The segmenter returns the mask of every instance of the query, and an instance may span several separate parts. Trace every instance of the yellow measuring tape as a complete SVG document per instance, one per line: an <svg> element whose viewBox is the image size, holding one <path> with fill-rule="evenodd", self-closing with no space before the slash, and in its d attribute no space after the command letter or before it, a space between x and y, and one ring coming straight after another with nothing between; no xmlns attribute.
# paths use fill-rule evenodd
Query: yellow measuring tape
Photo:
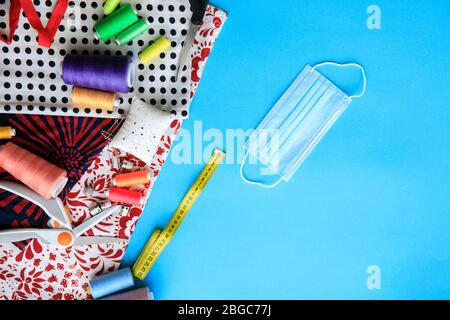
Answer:
<svg viewBox="0 0 450 320"><path fill-rule="evenodd" d="M162 231L158 229L154 231L134 265L132 271L135 277L142 280L145 278L159 256L171 240L176 232L181 223L193 205L224 158L226 153L215 148L214 152L196 180L187 193L175 212L165 229Z"/></svg>

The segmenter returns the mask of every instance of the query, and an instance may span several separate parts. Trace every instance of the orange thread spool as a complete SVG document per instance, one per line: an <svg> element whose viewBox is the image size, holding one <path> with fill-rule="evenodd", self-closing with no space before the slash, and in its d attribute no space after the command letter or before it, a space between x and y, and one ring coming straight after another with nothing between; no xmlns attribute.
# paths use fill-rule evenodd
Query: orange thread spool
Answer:
<svg viewBox="0 0 450 320"><path fill-rule="evenodd" d="M10 127L0 127L0 139L10 139L16 135L16 130L14 128Z"/></svg>
<svg viewBox="0 0 450 320"><path fill-rule="evenodd" d="M143 203L143 196L140 192L114 187L110 189L108 197L111 202L135 206L141 206Z"/></svg>
<svg viewBox="0 0 450 320"><path fill-rule="evenodd" d="M123 188L124 187L129 187L139 185L144 185L150 182L150 176L148 171L144 170L143 171L139 171L122 174L116 175L112 180L113 185L119 187Z"/></svg>
<svg viewBox="0 0 450 320"><path fill-rule="evenodd" d="M79 108L86 108L99 109L109 111L113 111L116 103L116 97L115 93L78 87L74 87L72 93L72 106Z"/></svg>
<svg viewBox="0 0 450 320"><path fill-rule="evenodd" d="M56 198L66 185L68 180L66 171L35 155L11 142L10 142L0 148L0 166L24 184L44 198L48 200L52 198Z"/></svg>

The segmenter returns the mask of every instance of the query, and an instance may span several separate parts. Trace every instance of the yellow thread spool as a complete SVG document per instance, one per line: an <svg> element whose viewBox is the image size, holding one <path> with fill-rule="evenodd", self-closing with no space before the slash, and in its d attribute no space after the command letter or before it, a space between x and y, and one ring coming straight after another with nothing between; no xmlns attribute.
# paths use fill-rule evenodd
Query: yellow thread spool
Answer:
<svg viewBox="0 0 450 320"><path fill-rule="evenodd" d="M113 13L120 3L120 0L106 0L104 6L103 5L103 10L106 15Z"/></svg>
<svg viewBox="0 0 450 320"><path fill-rule="evenodd" d="M109 111L113 111L116 104L116 97L115 93L97 90L82 88L78 87L74 87L72 93L72 106L78 108L84 108L99 109Z"/></svg>
<svg viewBox="0 0 450 320"><path fill-rule="evenodd" d="M139 52L139 57L140 61L144 64L148 64L159 57L161 53L163 53L168 50L171 46L171 42L167 37L163 36L159 38L155 41L155 42L140 53Z"/></svg>
<svg viewBox="0 0 450 320"><path fill-rule="evenodd" d="M16 130L14 128L10 127L0 127L0 139L10 139L16 135Z"/></svg>

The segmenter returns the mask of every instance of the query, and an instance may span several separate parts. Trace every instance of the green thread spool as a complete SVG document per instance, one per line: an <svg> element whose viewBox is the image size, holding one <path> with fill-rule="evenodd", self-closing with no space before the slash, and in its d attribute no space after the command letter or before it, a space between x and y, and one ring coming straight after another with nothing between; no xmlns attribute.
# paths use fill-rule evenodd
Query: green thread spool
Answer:
<svg viewBox="0 0 450 320"><path fill-rule="evenodd" d="M116 43L119 45L125 45L129 42L143 34L144 32L148 31L150 25L146 18L142 18L141 19L123 31L117 35Z"/></svg>
<svg viewBox="0 0 450 320"><path fill-rule="evenodd" d="M163 36L159 38L155 41L155 42L140 53L139 52L139 57L140 61L144 64L148 64L159 57L161 53L162 53L166 51L171 47L171 43L169 39L167 37Z"/></svg>
<svg viewBox="0 0 450 320"><path fill-rule="evenodd" d="M138 20L137 14L130 4L126 3L117 10L113 12L113 13L96 24L95 27L96 36L106 42L130 26Z"/></svg>
<svg viewBox="0 0 450 320"><path fill-rule="evenodd" d="M106 1L103 7L103 10L106 15L109 15L114 12L114 11L120 3L121 0L106 0Z"/></svg>

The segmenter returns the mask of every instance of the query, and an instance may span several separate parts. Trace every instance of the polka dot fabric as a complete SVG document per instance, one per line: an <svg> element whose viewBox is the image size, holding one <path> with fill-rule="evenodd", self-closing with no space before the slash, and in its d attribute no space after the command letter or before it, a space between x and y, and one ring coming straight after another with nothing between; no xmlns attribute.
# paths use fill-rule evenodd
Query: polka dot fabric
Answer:
<svg viewBox="0 0 450 320"><path fill-rule="evenodd" d="M118 118L127 114L134 96L162 110L170 112L181 119L189 116L191 70L190 66L183 71L181 76L176 81L177 65L184 40L189 28L191 14L189 0L153 0L139 1L128 1L136 10L139 16L147 18L151 25L148 32L124 46L118 46L112 41L104 42L94 39L94 25L103 18L102 1L70 1L68 9L50 50L37 46L37 33L30 25L22 12L14 40L10 46L0 45L0 113L18 113L87 116ZM113 111L71 108L71 95L72 87L64 83L61 77L61 65L65 54L81 54L128 55L134 58L136 73L133 88L130 93L119 95L120 105ZM172 48L166 53L161 55L159 59L148 65L140 64L137 54L163 34L171 40ZM54 1L33 0L44 27L53 9ZM8 17L9 1L0 0L0 28L4 34L8 34Z"/></svg>

